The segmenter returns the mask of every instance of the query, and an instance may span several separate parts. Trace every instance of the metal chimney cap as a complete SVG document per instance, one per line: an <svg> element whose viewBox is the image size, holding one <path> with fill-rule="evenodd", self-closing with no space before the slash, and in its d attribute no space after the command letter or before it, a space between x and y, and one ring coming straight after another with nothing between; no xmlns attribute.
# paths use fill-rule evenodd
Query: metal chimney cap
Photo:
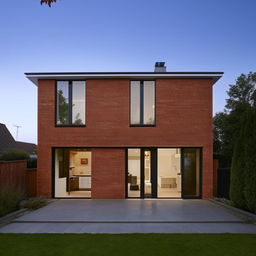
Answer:
<svg viewBox="0 0 256 256"><path fill-rule="evenodd" d="M155 68L154 72L166 72L166 69L165 62L155 62Z"/></svg>
<svg viewBox="0 0 256 256"><path fill-rule="evenodd" d="M155 62L155 67L164 67L165 66L165 62Z"/></svg>

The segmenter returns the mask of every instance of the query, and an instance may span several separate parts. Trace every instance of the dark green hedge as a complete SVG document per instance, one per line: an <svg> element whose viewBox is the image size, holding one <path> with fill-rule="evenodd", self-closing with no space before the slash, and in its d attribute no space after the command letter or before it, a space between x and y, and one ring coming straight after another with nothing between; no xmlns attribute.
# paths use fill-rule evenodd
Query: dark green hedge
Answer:
<svg viewBox="0 0 256 256"><path fill-rule="evenodd" d="M25 160L29 159L29 154L27 152L19 150L12 150L8 151L4 153L0 156L0 161L3 160L1 161L6 161L21 160Z"/></svg>
<svg viewBox="0 0 256 256"><path fill-rule="evenodd" d="M241 118L241 126L240 133L235 146L232 162L231 174L230 197L235 206L256 213L256 112L255 108L251 107L245 112Z"/></svg>

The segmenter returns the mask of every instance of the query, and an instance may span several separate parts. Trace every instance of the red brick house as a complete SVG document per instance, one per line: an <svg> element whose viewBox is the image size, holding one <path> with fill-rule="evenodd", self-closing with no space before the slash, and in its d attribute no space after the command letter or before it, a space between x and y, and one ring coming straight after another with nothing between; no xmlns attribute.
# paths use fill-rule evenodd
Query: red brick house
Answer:
<svg viewBox="0 0 256 256"><path fill-rule="evenodd" d="M213 156L212 133L212 85L224 74L220 72L167 72L163 62L157 62L155 66L155 72L124 72L72 73L26 73L27 78L37 85L38 89L38 164L37 187L38 195L59 198L91 198L95 199L104 198L201 198L206 199L213 196Z"/></svg>

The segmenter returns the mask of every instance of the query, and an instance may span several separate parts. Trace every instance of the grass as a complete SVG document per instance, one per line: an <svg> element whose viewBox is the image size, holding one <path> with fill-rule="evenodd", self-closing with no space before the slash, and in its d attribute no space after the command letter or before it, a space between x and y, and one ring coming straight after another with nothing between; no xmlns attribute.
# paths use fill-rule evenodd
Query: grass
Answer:
<svg viewBox="0 0 256 256"><path fill-rule="evenodd" d="M161 255L188 256L216 256L221 255L230 256L256 256L256 235L242 234L120 234L43 234L0 234L0 255L17 256L35 256L52 256L59 255L63 256L72 255L77 256L81 255L86 256L91 255L95 256L100 255L113 255L124 256L129 255L133 256L137 255L156 256Z"/></svg>

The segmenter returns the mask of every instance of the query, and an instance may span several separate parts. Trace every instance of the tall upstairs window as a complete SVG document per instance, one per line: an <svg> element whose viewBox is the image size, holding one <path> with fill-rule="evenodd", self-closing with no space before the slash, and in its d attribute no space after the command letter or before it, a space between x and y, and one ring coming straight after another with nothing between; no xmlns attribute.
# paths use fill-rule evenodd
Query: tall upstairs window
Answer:
<svg viewBox="0 0 256 256"><path fill-rule="evenodd" d="M56 107L56 125L61 126L81 126L85 125L85 111L86 85L85 81L57 81L57 90L56 94L57 98Z"/></svg>
<svg viewBox="0 0 256 256"><path fill-rule="evenodd" d="M131 81L130 90L130 125L133 126L154 126L155 124L155 81Z"/></svg>

